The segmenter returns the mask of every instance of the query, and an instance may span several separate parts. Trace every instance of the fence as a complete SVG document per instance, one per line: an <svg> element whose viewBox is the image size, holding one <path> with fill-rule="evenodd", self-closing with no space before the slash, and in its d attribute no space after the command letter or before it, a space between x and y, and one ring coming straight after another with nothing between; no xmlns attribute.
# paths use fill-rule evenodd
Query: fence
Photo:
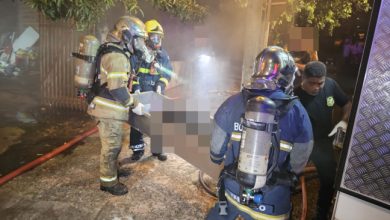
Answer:
<svg viewBox="0 0 390 220"><path fill-rule="evenodd" d="M56 22L49 20L42 15L39 15L40 50L41 90L41 99L44 106L74 110L86 110L86 102L76 97L76 91L73 80L74 70L74 58L71 57L71 53L78 48L79 38L86 33L78 31L72 26L71 22L55 21Z"/></svg>

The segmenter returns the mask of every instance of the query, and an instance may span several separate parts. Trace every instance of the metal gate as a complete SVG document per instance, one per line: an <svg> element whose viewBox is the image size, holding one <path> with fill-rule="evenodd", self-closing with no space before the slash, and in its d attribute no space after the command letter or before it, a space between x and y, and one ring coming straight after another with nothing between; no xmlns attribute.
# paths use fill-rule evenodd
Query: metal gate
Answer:
<svg viewBox="0 0 390 220"><path fill-rule="evenodd" d="M76 97L76 91L73 80L74 66L74 60L71 56L71 52L77 50L78 46L79 37L85 34L85 32L78 31L72 26L71 22L56 21L56 22L49 20L42 15L39 15L40 48L40 53L41 57L40 61L41 77L41 96L42 104L49 107L76 110L86 110L86 102Z"/></svg>

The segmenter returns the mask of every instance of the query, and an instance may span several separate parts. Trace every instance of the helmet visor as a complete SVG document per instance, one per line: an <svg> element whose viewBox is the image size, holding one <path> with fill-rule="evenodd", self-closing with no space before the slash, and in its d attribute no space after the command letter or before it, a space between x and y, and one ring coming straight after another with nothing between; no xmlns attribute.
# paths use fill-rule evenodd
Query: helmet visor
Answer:
<svg viewBox="0 0 390 220"><path fill-rule="evenodd" d="M150 34L149 35L149 39L154 48L158 48L161 47L162 41L162 35L153 33L152 33Z"/></svg>
<svg viewBox="0 0 390 220"><path fill-rule="evenodd" d="M294 61L289 53L283 50L281 47L272 46L265 49L256 57L252 74L250 78L250 83L246 84L246 88L259 89L268 89L285 88L289 87L292 83L294 79L294 75L296 71Z"/></svg>
<svg viewBox="0 0 390 220"><path fill-rule="evenodd" d="M281 65L282 67L281 59L275 59L271 56L263 56L259 61L255 63L255 66L254 71L252 75L252 78L261 78L269 80L271 80L277 77L277 76L280 71Z"/></svg>

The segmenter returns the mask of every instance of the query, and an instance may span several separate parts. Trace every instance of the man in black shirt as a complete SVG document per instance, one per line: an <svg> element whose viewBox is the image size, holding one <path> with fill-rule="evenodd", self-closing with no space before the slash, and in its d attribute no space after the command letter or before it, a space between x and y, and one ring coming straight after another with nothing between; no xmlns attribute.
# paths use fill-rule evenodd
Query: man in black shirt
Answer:
<svg viewBox="0 0 390 220"><path fill-rule="evenodd" d="M327 219L328 214L333 196L334 190L334 180L336 172L336 162L334 158L331 135L332 136L336 133L338 126L345 130L347 126L349 115L351 108L351 102L339 86L333 79L326 77L326 65L318 61L313 61L306 64L303 73L301 85L294 90L295 95L299 97L303 105L307 111L311 121L313 129L314 141L314 147L310 157L317 169L320 181L320 188L317 203L317 220ZM342 119L332 130L332 113L335 104L342 108Z"/></svg>

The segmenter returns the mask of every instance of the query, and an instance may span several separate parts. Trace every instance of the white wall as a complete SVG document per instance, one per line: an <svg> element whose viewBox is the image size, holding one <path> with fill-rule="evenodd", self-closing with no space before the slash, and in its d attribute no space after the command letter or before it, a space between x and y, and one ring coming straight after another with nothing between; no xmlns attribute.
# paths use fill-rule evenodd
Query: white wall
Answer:
<svg viewBox="0 0 390 220"><path fill-rule="evenodd" d="M381 207L365 201L349 195L338 191L336 204L334 212L332 219L337 220L390 220L390 210Z"/></svg>

